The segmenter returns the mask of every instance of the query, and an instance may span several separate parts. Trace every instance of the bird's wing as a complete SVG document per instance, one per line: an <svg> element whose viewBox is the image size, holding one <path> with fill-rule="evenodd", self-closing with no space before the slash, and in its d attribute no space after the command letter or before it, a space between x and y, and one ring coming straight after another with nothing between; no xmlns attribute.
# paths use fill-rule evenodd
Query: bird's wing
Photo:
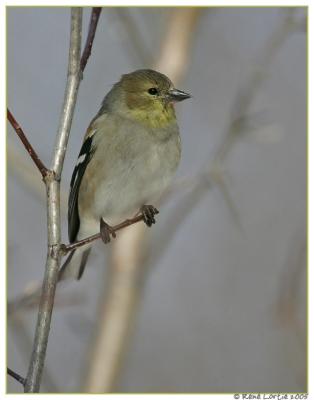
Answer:
<svg viewBox="0 0 314 400"><path fill-rule="evenodd" d="M86 135L78 157L77 163L74 169L71 180L70 187L70 193L68 203L68 234L70 243L74 242L80 227L80 221L78 209L78 196L81 182L88 164L92 157L94 152L93 147L93 140L94 136L92 132L88 128L89 134Z"/></svg>

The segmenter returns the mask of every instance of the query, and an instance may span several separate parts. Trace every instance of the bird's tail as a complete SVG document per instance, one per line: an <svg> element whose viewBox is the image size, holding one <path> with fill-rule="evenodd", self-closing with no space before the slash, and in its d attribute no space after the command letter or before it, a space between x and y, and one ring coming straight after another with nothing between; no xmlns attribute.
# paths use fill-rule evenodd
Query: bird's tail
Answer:
<svg viewBox="0 0 314 400"><path fill-rule="evenodd" d="M68 279L69 278L74 278L78 280L81 278L85 268L87 260L91 250L91 246L87 247L85 246L82 248L78 248L72 251L69 255L64 263L61 267L59 273L59 281Z"/></svg>

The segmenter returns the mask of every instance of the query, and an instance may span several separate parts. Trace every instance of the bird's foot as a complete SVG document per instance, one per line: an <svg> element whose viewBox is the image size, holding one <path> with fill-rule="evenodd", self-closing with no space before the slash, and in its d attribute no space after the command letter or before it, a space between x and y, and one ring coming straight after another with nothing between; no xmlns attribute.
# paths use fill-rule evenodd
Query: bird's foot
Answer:
<svg viewBox="0 0 314 400"><path fill-rule="evenodd" d="M110 234L113 238L116 238L116 234L112 227L109 225L101 218L100 221L100 233L102 241L106 244L110 242L111 240Z"/></svg>
<svg viewBox="0 0 314 400"><path fill-rule="evenodd" d="M145 223L148 227L150 227L156 222L154 216L160 212L153 206L151 205L143 205L140 210L143 216L143 219Z"/></svg>

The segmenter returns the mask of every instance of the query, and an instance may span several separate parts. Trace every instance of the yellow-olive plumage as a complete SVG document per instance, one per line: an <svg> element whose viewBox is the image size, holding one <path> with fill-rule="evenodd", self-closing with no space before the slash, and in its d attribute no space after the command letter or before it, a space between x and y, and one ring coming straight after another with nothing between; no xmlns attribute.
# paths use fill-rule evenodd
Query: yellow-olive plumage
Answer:
<svg viewBox="0 0 314 400"><path fill-rule="evenodd" d="M129 74L123 75L106 96L98 113L88 127L77 163L72 176L68 216L70 243L99 232L101 218L108 224L113 225L134 216L143 205L155 203L170 183L179 163L181 151L180 137L174 107L174 102L183 100L191 96L174 88L172 83L164 74L151 70L138 70ZM60 280L71 276L80 278L84 269L90 249L90 245L72 251L60 272Z"/></svg>

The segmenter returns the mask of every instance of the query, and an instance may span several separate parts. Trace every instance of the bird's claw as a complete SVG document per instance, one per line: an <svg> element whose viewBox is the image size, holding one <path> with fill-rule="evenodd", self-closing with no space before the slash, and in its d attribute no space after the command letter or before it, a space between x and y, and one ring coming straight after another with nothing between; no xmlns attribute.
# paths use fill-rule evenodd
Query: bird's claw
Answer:
<svg viewBox="0 0 314 400"><path fill-rule="evenodd" d="M143 205L140 210L143 216L143 219L146 225L149 227L156 223L155 217L154 216L160 212L153 206L151 205Z"/></svg>
<svg viewBox="0 0 314 400"><path fill-rule="evenodd" d="M102 241L106 244L110 242L111 240L111 236L114 238L116 238L116 234L112 227L109 225L101 218L100 221L100 233Z"/></svg>

